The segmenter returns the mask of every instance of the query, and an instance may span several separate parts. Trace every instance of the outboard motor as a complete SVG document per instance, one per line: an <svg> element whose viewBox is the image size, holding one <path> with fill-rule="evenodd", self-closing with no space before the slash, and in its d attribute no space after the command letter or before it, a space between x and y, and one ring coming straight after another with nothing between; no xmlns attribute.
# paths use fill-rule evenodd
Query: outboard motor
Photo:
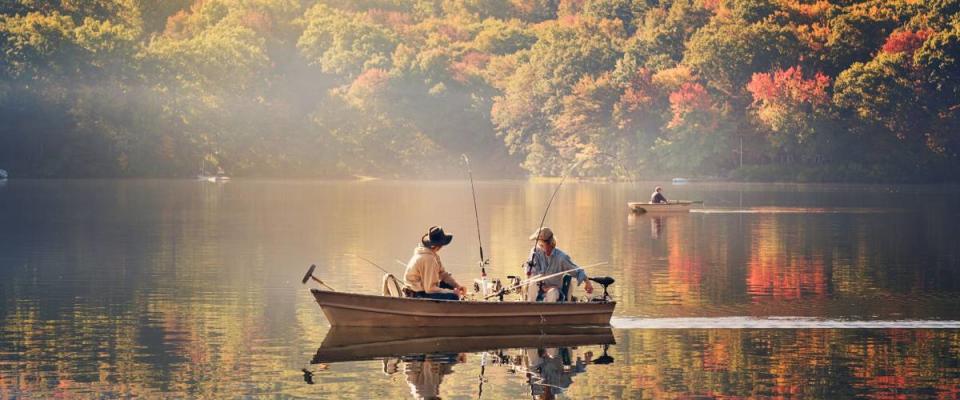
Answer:
<svg viewBox="0 0 960 400"><path fill-rule="evenodd" d="M602 286L603 288L603 297L599 301L605 302L612 300L608 293L608 286L613 284L615 281L615 279L606 275L605 277L594 277L588 278L592 281Z"/></svg>

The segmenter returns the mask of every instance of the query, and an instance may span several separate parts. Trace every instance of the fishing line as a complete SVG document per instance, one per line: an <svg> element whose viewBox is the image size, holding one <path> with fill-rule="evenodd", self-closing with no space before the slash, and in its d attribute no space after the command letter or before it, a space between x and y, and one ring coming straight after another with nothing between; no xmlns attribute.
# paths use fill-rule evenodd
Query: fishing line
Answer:
<svg viewBox="0 0 960 400"><path fill-rule="evenodd" d="M393 275L393 273L388 271L381 267L377 264L370 260L364 257L357 254L348 253L344 253L344 256L351 256L356 257L366 262L380 270L386 274L388 274Z"/></svg>

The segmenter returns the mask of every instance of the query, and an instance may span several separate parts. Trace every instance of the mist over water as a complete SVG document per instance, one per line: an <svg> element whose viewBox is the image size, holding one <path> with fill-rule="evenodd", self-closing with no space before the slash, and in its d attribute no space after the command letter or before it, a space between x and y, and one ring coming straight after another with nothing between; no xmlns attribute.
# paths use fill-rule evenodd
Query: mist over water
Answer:
<svg viewBox="0 0 960 400"><path fill-rule="evenodd" d="M456 238L441 254L446 266L462 283L477 277L478 251L469 184L464 181L414 182L236 181L226 184L171 180L8 181L0 191L0 287L0 397L94 396L191 397L281 396L286 397L408 398L419 392L411 377L424 368L442 370L438 393L444 398L477 397L481 363L484 371L483 397L495 398L529 396L549 389L566 397L667 398L689 396L881 397L900 393L912 398L953 398L960 394L960 243L956 240L960 218L960 189L950 186L793 185L695 184L665 187L669 199L705 200L703 206L688 214L667 216L630 214L625 203L646 200L655 183L566 183L546 219L561 247L580 265L608 261L587 273L617 278L610 294L619 302L612 322L615 344L606 349L613 363L594 363L605 350L598 344L534 351L507 348L486 356L476 353L400 359L394 372L380 359L309 364L331 329L300 279L309 264L318 264L316 275L339 291L379 294L381 271L348 254L360 254L398 275L420 237L430 225L441 225ZM536 227L555 183L477 181L481 235L492 278L515 274L531 247L526 239ZM533 382L521 371L535 359L559 363L563 379ZM307 384L302 369L311 371L314 384Z"/></svg>

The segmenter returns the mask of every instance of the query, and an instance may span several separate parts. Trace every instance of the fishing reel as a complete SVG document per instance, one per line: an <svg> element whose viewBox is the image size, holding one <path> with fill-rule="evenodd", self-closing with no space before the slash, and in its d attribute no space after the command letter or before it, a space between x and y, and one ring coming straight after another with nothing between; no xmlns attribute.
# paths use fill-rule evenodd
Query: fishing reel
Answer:
<svg viewBox="0 0 960 400"><path fill-rule="evenodd" d="M487 293L497 293L503 290L503 286L501 280L497 278L498 279L490 279L486 280ZM482 285L483 280L479 279L475 279L473 283L473 289L475 293L479 294L483 293L481 285Z"/></svg>

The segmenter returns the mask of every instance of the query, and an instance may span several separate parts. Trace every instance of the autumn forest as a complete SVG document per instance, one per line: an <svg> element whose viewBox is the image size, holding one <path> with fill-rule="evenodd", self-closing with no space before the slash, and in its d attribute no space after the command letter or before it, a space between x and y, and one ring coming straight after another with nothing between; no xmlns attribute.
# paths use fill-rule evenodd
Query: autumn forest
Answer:
<svg viewBox="0 0 960 400"><path fill-rule="evenodd" d="M339 178L360 175L406 178L461 177L460 154L468 154L482 177L559 176L577 160L576 176L621 179L685 176L755 181L957 182L960 169L960 1L956 0L55 0L10 0L0 4L0 163L14 177L190 177L202 168L222 168L234 176Z"/></svg>

